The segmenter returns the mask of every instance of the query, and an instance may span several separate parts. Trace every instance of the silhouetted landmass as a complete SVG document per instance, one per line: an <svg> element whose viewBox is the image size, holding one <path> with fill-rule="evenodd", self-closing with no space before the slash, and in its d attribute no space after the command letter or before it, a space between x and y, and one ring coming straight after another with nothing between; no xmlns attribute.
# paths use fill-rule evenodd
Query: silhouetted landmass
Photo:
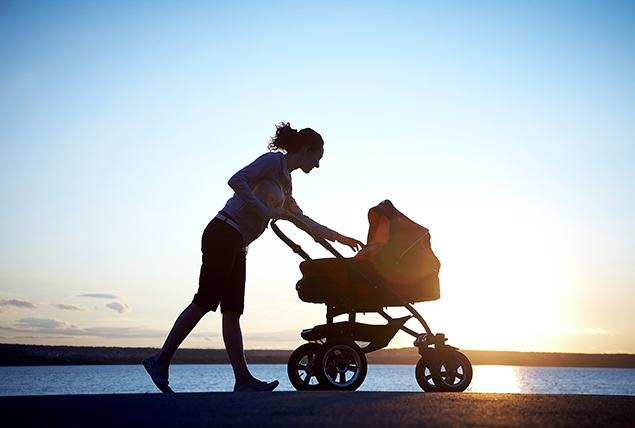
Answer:
<svg viewBox="0 0 635 428"><path fill-rule="evenodd" d="M0 344L0 366L53 365L111 365L140 364L143 359L158 352L158 348L87 347ZM225 349L185 349L178 349L172 360L172 364L230 364ZM292 351L280 350L247 350L246 355L247 361L252 364L273 364L286 363Z"/></svg>
<svg viewBox="0 0 635 428"><path fill-rule="evenodd" d="M65 346L51 346L8 344L0 344L0 366L72 365L106 365L139 364L146 357L157 353L159 349L153 348L87 347ZM498 351L480 351L460 350L469 357L473 365L496 365L615 368L635 368L635 354L582 354ZM173 364L229 364L225 349L179 349L173 359ZM418 350L414 348L383 349L367 354L368 364L394 364L415 365L419 359ZM286 364L292 350L246 350L246 361L251 364Z"/></svg>
<svg viewBox="0 0 635 428"><path fill-rule="evenodd" d="M470 360L473 365L500 365L523 366L562 367L585 367L608 368L635 368L635 354L593 354L559 353L527 352L461 350ZM419 357L417 348L386 349L377 351L367 355L368 364L416 364Z"/></svg>

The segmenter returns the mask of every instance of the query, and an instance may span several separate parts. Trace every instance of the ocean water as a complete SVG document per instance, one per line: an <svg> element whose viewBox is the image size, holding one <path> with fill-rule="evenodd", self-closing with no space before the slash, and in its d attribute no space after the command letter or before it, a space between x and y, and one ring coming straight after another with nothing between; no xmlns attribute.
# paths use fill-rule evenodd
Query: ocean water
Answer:
<svg viewBox="0 0 635 428"><path fill-rule="evenodd" d="M635 396L635 369L537 367L501 366L473 366L473 379L466 393L490 392L495 393L628 395ZM106 394L145 393L159 393L143 367L138 365L63 366L0 367L0 376L3 380L0 396ZM223 392L232 390L234 381L230 365L173 365L170 370L170 385L177 392ZM422 392L415 379L415 367L406 365L369 365L367 377L358 391L415 392ZM275 391L295 391L288 379L285 365L250 365L251 372L260 379L270 381L278 378L280 385Z"/></svg>

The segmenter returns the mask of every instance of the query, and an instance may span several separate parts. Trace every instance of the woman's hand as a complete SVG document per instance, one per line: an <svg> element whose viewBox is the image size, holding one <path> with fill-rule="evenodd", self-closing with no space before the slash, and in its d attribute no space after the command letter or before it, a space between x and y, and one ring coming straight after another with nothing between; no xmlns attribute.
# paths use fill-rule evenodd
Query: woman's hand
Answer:
<svg viewBox="0 0 635 428"><path fill-rule="evenodd" d="M342 235L338 233L336 236L335 241L348 246L356 252L362 249L364 245L363 244L362 242L353 238L347 237Z"/></svg>
<svg viewBox="0 0 635 428"><path fill-rule="evenodd" d="M266 214L266 218L269 219L288 219L294 216L287 210L283 208L279 207L272 207L270 208L269 208Z"/></svg>

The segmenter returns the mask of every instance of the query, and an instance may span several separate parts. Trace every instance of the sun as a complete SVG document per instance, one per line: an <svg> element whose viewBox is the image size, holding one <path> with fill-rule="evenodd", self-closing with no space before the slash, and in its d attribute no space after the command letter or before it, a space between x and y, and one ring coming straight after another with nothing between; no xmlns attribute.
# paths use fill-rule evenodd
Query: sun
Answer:
<svg viewBox="0 0 635 428"><path fill-rule="evenodd" d="M457 345L467 349L511 350L534 350L527 348L536 346L536 337L554 330L553 326L558 324L560 316L558 301L559 274L556 262L558 258L555 252L558 247L533 215L500 202L497 206L491 202L486 210L471 210L468 221L464 216L454 215L440 221L436 227L431 229L433 249L441 261L441 297L439 301L421 304L424 314L429 314L431 326L435 332L444 332Z"/></svg>

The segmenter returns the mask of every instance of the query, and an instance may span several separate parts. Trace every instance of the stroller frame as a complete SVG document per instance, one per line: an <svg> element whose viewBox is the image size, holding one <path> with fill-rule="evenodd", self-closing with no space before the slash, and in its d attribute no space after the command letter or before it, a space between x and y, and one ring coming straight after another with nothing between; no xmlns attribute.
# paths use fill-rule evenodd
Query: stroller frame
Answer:
<svg viewBox="0 0 635 428"><path fill-rule="evenodd" d="M294 217L286 219L308 234L319 244L332 254L365 284L376 289L380 287L401 303L388 306L402 306L411 314L400 318L393 318L383 309L389 305L366 307L349 298L327 303L326 323L302 331L301 336L308 341L293 352L288 361L288 375L293 386L298 390L355 390L363 383L367 370L366 354L386 347L399 330L403 331L415 338L414 344L421 356L416 366L415 375L417 382L424 391L433 392L441 391L458 392L465 390L471 381L472 369L469 359L456 348L447 344L445 335L441 333L434 334L419 312L387 283L377 278L369 279L354 265L321 236L300 219ZM274 220L271 224L273 232L305 261L312 260L305 251L282 232ZM364 324L356 321L357 312L376 312L388 322L384 325ZM420 333L405 326L406 322L413 318L420 323L425 332ZM348 314L348 321L335 322L336 316ZM393 204L384 200L383 204Z"/></svg>

